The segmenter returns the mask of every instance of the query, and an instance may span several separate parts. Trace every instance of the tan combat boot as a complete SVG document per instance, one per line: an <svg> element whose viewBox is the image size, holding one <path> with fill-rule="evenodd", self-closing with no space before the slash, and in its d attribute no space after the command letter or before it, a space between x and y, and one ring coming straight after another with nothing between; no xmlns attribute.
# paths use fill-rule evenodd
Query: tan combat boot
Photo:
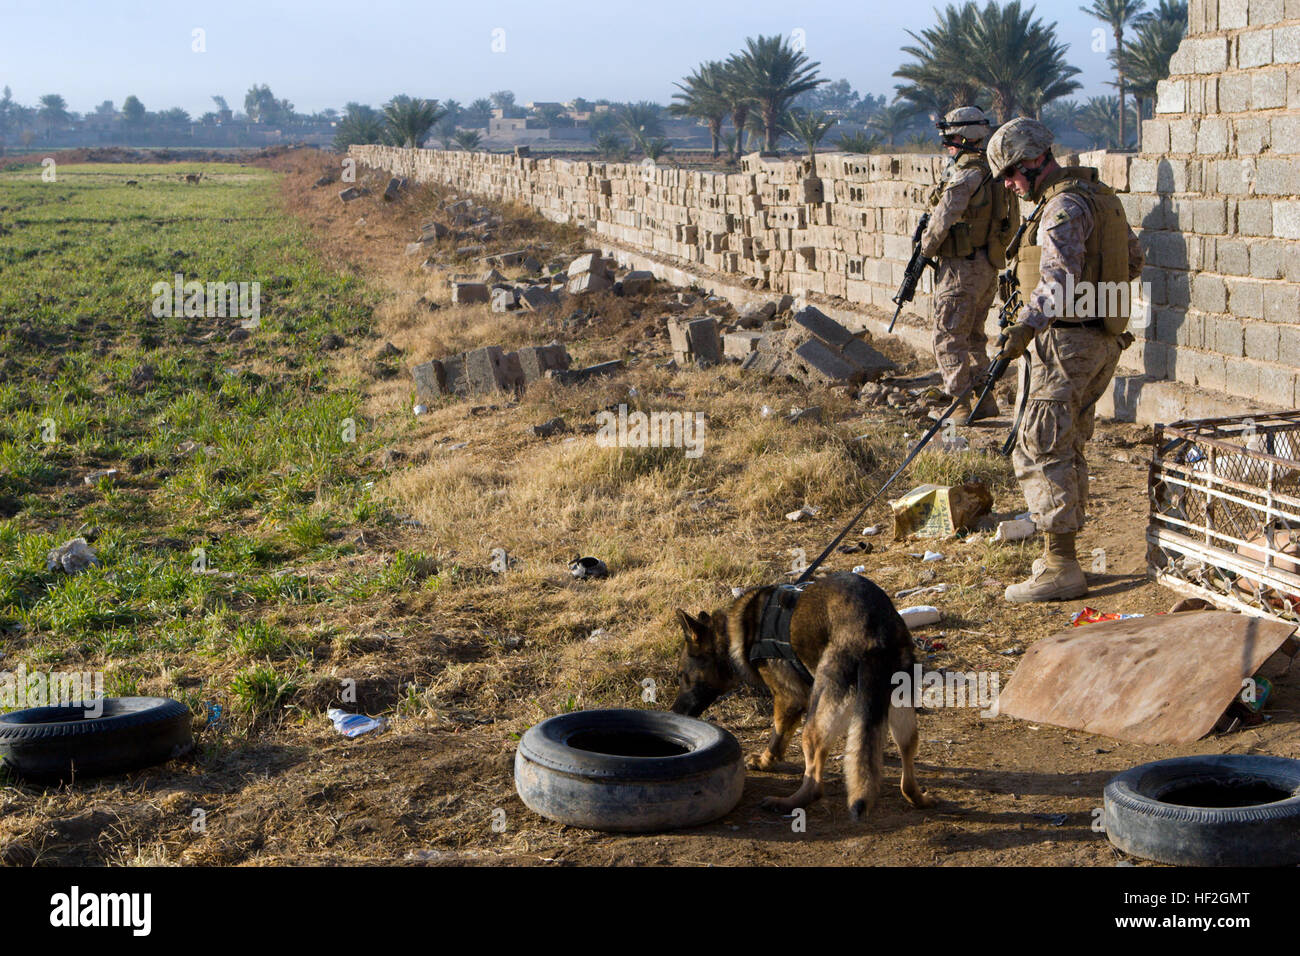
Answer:
<svg viewBox="0 0 1300 956"><path fill-rule="evenodd" d="M975 422L988 419L997 418L1001 413L999 406L993 393L989 392L979 403L975 408L972 421Z"/></svg>
<svg viewBox="0 0 1300 956"><path fill-rule="evenodd" d="M963 426L971 412L969 400L965 399L958 403L945 421L951 421ZM938 421L952 404L952 399L948 399L948 403L943 406L931 409L928 414L929 420Z"/></svg>
<svg viewBox="0 0 1300 956"><path fill-rule="evenodd" d="M1087 592L1086 578L1075 554L1075 534L1046 534L1047 550L1040 567L1035 561L1035 571L1028 580L1008 587L1005 593L1005 600L1016 603L1024 603L1073 599L1083 597Z"/></svg>

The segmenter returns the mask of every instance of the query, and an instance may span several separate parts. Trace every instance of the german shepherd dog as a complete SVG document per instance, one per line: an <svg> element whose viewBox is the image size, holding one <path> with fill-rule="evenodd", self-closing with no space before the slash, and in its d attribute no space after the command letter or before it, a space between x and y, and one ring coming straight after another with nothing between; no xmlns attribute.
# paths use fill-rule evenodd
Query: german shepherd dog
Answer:
<svg viewBox="0 0 1300 956"><path fill-rule="evenodd" d="M780 761L801 716L806 716L803 736L804 774L800 787L788 798L766 797L762 805L787 814L821 798L827 749L848 729L845 770L849 811L855 822L871 811L880 792L886 725L902 756L901 791L910 804L920 808L931 807L935 800L923 792L915 778L914 761L918 746L918 728L910 693L906 704L890 707L892 676L898 672L911 673L915 657L910 631L883 590L857 573L835 572L815 580L801 594L789 620L790 645L814 679L811 688L800 678L796 665L781 659L750 660L751 649L759 638L762 610L777 586L753 588L736 598L729 607L694 617L680 609L676 613L686 635L680 658L680 688L672 712L698 718L719 696L743 681L769 688L774 698L773 729L765 750L749 759L750 768L768 770Z"/></svg>

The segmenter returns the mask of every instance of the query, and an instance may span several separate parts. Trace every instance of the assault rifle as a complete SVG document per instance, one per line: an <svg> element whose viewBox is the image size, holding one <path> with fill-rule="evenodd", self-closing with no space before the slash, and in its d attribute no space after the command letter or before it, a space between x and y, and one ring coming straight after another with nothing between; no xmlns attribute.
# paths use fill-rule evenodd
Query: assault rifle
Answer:
<svg viewBox="0 0 1300 956"><path fill-rule="evenodd" d="M926 265L933 265L933 260L921 254L921 239L931 217L928 212L922 215L912 238L913 247L900 288L892 300L898 306L887 330L890 334L903 307L914 298L917 286Z"/></svg>
<svg viewBox="0 0 1300 956"><path fill-rule="evenodd" d="M1005 290L1004 301L998 315L999 338L997 344L999 352L1006 341L1007 330L1013 323L1023 304L1020 292L1018 280L1014 269L1007 269L1000 277L1000 285ZM993 390L997 383L1010 366L1010 360L999 358L994 361L986 374L986 379L977 401L973 406L966 422L967 427L972 424L976 411Z"/></svg>

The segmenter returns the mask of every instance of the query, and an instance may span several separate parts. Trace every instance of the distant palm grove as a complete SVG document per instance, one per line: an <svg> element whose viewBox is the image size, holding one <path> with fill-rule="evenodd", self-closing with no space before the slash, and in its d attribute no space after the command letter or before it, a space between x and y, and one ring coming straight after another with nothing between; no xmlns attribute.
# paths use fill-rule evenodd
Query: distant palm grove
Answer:
<svg viewBox="0 0 1300 956"><path fill-rule="evenodd" d="M707 150L713 161L735 163L744 152L798 147L813 156L833 128L838 132L832 148L862 153L882 150L938 148L934 118L960 105L979 105L998 123L1023 114L1040 118L1068 145L1078 148L1140 147L1141 120L1152 116L1157 83L1164 78L1187 25L1186 0L1160 0L1150 9L1144 0L1093 0L1081 9L1100 23L1092 35L1091 53L1105 53L1114 71L1114 95L1073 98L1082 88L1054 22L1044 22L1031 4L968 1L935 11L932 25L911 32L892 97L857 93L847 81L822 78L796 35L747 38L739 52L702 63L679 81L669 103L586 100L518 105L511 91L501 90L467 104L398 94L378 108L354 102L307 116L263 85L250 87L238 113L220 95L211 97L216 108L195 119L180 107L150 112L134 94L126 97L119 109L108 99L88 114L73 114L60 94L46 94L33 106L18 104L6 86L0 99L0 152L76 145L251 146L298 142L335 146L379 143L472 150L533 143L545 149L592 153L610 161L644 156L657 160L677 149Z"/></svg>

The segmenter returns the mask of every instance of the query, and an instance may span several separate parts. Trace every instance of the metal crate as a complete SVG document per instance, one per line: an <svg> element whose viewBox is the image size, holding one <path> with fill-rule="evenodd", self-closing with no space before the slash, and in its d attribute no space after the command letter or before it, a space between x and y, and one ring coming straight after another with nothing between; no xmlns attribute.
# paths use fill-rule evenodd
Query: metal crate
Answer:
<svg viewBox="0 0 1300 956"><path fill-rule="evenodd" d="M1278 413L1195 420L1155 426L1153 457L1149 477L1148 569L1158 582L1186 596L1205 598L1217 606L1300 625L1300 410Z"/></svg>

